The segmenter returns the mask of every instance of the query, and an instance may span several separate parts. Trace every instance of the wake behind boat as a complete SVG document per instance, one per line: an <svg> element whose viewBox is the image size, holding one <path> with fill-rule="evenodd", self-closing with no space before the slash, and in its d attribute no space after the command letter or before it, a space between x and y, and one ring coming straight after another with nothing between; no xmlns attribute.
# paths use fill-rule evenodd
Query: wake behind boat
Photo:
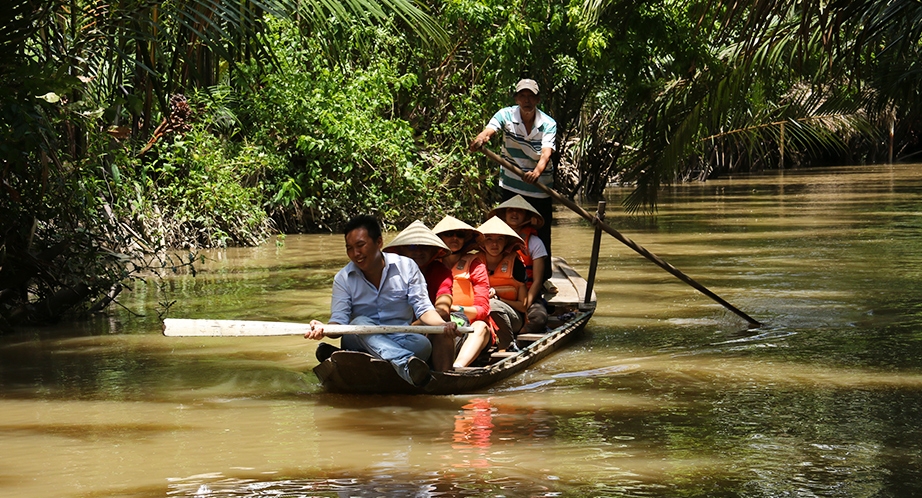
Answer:
<svg viewBox="0 0 922 498"><path fill-rule="evenodd" d="M549 320L547 333L541 334L519 334L516 339L518 351L497 352L492 355L486 366L458 368L447 372L432 372L434 378L424 387L416 387L400 378L390 363L377 359L366 353L354 351L337 351L313 369L325 391L341 393L415 394L459 394L477 391L520 372L567 344L571 338L581 332L596 308L596 296L589 286L590 298L586 300L587 282L561 258L553 257L552 262L552 275L549 281L557 291L547 295Z"/></svg>

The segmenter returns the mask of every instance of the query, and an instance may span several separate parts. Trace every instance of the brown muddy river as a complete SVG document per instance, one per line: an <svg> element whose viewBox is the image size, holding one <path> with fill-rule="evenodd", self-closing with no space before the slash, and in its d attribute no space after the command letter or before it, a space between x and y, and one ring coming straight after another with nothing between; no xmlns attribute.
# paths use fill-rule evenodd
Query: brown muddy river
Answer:
<svg viewBox="0 0 922 498"><path fill-rule="evenodd" d="M160 335L159 314L169 305L168 317L303 321L327 318L332 276L346 261L341 235L289 236L257 248L207 252L196 276L171 277L162 285L141 283L103 318L0 337L0 497L549 496L901 497L919 495L922 481L922 165L902 165L808 170L718 180L666 189L655 217L634 219L617 208L627 190L613 189L608 192L608 222L763 324L750 331L743 320L604 234L597 285L599 307L580 340L526 372L476 394L459 396L347 396L322 393L312 372L316 343L296 337L246 338L167 338ZM585 275L593 231L560 205L554 229L554 252Z"/></svg>

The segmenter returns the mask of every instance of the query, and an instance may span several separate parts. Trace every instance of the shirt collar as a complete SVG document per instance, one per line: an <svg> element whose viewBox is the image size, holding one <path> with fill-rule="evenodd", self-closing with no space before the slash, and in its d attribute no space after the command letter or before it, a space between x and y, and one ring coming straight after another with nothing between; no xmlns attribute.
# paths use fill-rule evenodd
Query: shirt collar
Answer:
<svg viewBox="0 0 922 498"><path fill-rule="evenodd" d="M522 115L521 117L520 107L516 105L512 114L512 119L515 124L520 125L524 125ZM533 131L538 129L542 126L543 122L542 116L543 114L540 109L536 108L536 113L535 122L533 127Z"/></svg>
<svg viewBox="0 0 922 498"><path fill-rule="evenodd" d="M384 256L385 264L383 271L383 276L387 276L389 268L395 264L397 255L393 253L381 251ZM358 273L364 276L359 268L351 260L346 265L345 269L348 274Z"/></svg>

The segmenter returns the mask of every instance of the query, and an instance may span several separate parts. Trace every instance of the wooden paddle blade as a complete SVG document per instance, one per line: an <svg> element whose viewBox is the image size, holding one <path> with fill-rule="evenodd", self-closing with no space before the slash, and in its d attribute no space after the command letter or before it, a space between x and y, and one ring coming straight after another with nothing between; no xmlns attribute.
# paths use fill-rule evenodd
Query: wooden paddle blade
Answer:
<svg viewBox="0 0 922 498"><path fill-rule="evenodd" d="M255 337L266 336L303 335L311 330L310 324L287 322L279 322L235 320L187 319L164 319L163 334L170 337ZM443 333L443 326L395 326L373 325L327 325L323 327L326 334L354 334L405 333L438 334ZM470 333L473 329L469 327L458 327L464 333Z"/></svg>
<svg viewBox="0 0 922 498"><path fill-rule="evenodd" d="M164 319L163 326L163 335L173 337L247 337L293 335L303 335L311 330L311 325L302 323L230 320L192 319Z"/></svg>

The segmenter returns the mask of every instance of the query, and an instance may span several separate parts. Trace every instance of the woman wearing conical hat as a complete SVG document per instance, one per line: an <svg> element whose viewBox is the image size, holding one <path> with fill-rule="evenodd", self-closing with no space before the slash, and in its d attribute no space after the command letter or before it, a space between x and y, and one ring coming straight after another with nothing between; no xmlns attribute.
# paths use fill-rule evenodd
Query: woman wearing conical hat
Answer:
<svg viewBox="0 0 922 498"><path fill-rule="evenodd" d="M383 248L383 252L392 252L413 259L419 267L427 283L429 297L438 312L446 322L450 319L453 279L451 271L438 259L450 253L448 246L426 226L418 220L410 224ZM434 371L448 371L452 369L455 352L455 337L444 334L431 334L427 335L432 345L432 354L430 359Z"/></svg>
<svg viewBox="0 0 922 498"><path fill-rule="evenodd" d="M451 216L446 216L433 228L433 232L447 245L451 253L443 257L442 261L451 271L454 279L452 312L454 316L469 322L474 332L463 338L463 342L454 361L453 367L463 367L488 361L489 355L495 348L496 339L490 322L489 281L484 263L472 250L476 248L476 239L479 234L472 226Z"/></svg>
<svg viewBox="0 0 922 498"><path fill-rule="evenodd" d="M526 300L527 309L526 316L525 333L542 333L546 330L547 318L547 310L543 295L545 282L550 274L550 258L544 243L537 235L537 231L545 222L541 214L524 199L520 196L516 196L499 205L489 212L488 216L497 216L508 224L524 240L524 246L519 251L519 255L526 267L528 294Z"/></svg>
<svg viewBox="0 0 922 498"><path fill-rule="evenodd" d="M480 257L484 260L490 283L490 291L491 317L496 325L499 349L507 349L521 329L526 308L527 289L525 284L526 280L526 272L525 267L518 255L517 251L523 244L521 237L503 221L494 216L477 228L481 235L478 240L481 250Z"/></svg>

